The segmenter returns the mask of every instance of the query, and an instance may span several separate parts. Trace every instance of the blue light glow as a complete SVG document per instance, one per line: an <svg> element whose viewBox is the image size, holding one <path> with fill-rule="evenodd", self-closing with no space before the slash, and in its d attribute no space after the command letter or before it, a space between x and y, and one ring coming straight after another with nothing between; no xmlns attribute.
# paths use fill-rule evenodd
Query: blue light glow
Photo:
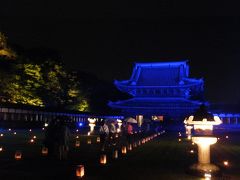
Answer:
<svg viewBox="0 0 240 180"><path fill-rule="evenodd" d="M82 127L83 125L83 123L81 122L77 124L79 125L77 126Z"/></svg>

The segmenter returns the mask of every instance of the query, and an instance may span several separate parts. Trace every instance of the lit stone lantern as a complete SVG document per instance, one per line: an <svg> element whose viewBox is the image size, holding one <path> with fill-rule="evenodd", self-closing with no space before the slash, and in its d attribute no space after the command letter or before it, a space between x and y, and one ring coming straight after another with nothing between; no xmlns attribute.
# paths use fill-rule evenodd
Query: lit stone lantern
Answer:
<svg viewBox="0 0 240 180"><path fill-rule="evenodd" d="M198 145L198 164L194 164L191 168L192 170L196 170L202 172L202 173L207 172L217 173L216 172L220 169L215 165L210 163L210 145L214 144L217 142L217 138L213 136L212 129L213 131L213 125L218 125L222 123L222 122L218 116L213 116L212 114L208 113L205 107L206 106L201 106L199 110L196 112L194 116L189 116L186 120L187 124L195 126L194 127L194 131L195 133L193 137L192 136L192 141Z"/></svg>
<svg viewBox="0 0 240 180"><path fill-rule="evenodd" d="M48 148L47 147L43 147L42 150L42 155L46 156L47 154L48 156Z"/></svg>
<svg viewBox="0 0 240 180"><path fill-rule="evenodd" d="M118 119L117 120L118 127L117 131L118 133L121 132L122 120Z"/></svg>
<svg viewBox="0 0 240 180"><path fill-rule="evenodd" d="M88 118L90 130L90 134L91 133L94 131L95 123L97 119L95 118Z"/></svg>
<svg viewBox="0 0 240 180"><path fill-rule="evenodd" d="M82 165L78 165L76 168L76 176L80 178L82 178L84 175L84 166Z"/></svg>
<svg viewBox="0 0 240 180"><path fill-rule="evenodd" d="M104 164L103 165L107 163L107 159L106 154L102 154L101 156L100 154L100 164Z"/></svg>
<svg viewBox="0 0 240 180"><path fill-rule="evenodd" d="M16 151L15 154L15 156L14 156L16 160L21 160L22 156L22 155L21 151Z"/></svg>

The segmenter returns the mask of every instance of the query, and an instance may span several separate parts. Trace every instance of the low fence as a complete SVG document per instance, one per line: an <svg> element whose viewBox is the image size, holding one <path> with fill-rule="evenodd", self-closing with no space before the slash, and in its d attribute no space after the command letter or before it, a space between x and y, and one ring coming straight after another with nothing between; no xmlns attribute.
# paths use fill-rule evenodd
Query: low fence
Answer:
<svg viewBox="0 0 240 180"><path fill-rule="evenodd" d="M218 116L219 116L219 117L222 121L224 125L235 125L233 124L237 125L240 125L240 114L236 113L235 114L231 113L222 113L220 114L213 114Z"/></svg>
<svg viewBox="0 0 240 180"><path fill-rule="evenodd" d="M0 107L0 126L3 127L39 127L43 125L43 124L52 120L59 116L65 116L65 122L69 123L70 124L75 124L80 122L84 123L88 123L88 118L100 118L105 119L109 118L116 119L122 119L125 117L121 116L107 116L88 114L76 113L56 112L51 112L35 110L27 110L23 109L15 108Z"/></svg>

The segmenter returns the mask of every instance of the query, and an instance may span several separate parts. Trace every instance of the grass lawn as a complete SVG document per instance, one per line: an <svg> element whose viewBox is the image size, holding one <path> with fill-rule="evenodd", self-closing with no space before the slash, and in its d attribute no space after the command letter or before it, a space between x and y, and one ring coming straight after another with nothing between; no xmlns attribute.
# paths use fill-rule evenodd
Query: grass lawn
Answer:
<svg viewBox="0 0 240 180"><path fill-rule="evenodd" d="M96 136L80 136L80 140L81 144L79 148L74 147L75 138L77 134L73 134L69 155L69 159L65 161L50 159L41 155L41 151L43 135L43 131L39 130L33 130L30 132L27 130L18 130L15 136L13 131L8 131L4 132L4 136L0 138L0 147L2 146L3 150L0 154L0 179L6 180L11 179L52 179L77 179L75 176L75 169L76 165L83 164L85 168L85 176L83 179L89 180L102 179L137 179L141 180L145 179L149 180L170 179L184 180L193 179L201 179L187 173L188 167L197 162L197 146L183 138L181 142L178 142L178 132L164 134L136 148L124 155L120 154L121 145L124 144L124 139L122 138L117 148L119 149L119 159L112 159L112 149L110 146L106 151L108 164L104 165L99 165L99 143L96 142ZM224 178L217 179L240 179L240 143L238 140L240 137L240 133L226 133L218 136L220 138L219 142L211 147L212 161L222 169ZM15 150L21 150L23 156L22 160L16 161L14 157ZM35 135L37 136L35 144L31 144L29 141ZM229 161L229 167L225 168L223 164L224 159ZM92 138L92 145L87 144L88 138ZM190 150L194 150L194 153L190 153ZM229 135L227 140L225 135Z"/></svg>

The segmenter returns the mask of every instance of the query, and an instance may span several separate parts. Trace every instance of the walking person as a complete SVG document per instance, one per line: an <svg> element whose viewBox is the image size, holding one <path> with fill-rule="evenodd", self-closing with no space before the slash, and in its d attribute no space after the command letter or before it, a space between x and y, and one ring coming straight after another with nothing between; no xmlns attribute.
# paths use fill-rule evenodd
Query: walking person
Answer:
<svg viewBox="0 0 240 180"><path fill-rule="evenodd" d="M56 140L56 131L57 119L52 119L49 123L49 124L45 132L45 137L43 142L44 146L48 149L48 157L54 157L56 150L55 142Z"/></svg>
<svg viewBox="0 0 240 180"><path fill-rule="evenodd" d="M112 145L116 145L116 138L115 138L117 130L116 129L115 123L113 122L110 123L109 132L110 144Z"/></svg>
<svg viewBox="0 0 240 180"><path fill-rule="evenodd" d="M67 159L69 148L70 131L69 130L65 123L63 118L61 118L59 123L57 135L57 140L58 156L59 160L62 160Z"/></svg>
<svg viewBox="0 0 240 180"><path fill-rule="evenodd" d="M101 147L101 151L104 151L105 149L106 144L108 139L109 133L109 129L106 123L104 122L106 121L102 121L101 124L99 131L100 137Z"/></svg>
<svg viewBox="0 0 240 180"><path fill-rule="evenodd" d="M127 140L128 144L131 144L132 140L133 130L133 125L132 127L131 123L127 122L126 128L127 132Z"/></svg>

